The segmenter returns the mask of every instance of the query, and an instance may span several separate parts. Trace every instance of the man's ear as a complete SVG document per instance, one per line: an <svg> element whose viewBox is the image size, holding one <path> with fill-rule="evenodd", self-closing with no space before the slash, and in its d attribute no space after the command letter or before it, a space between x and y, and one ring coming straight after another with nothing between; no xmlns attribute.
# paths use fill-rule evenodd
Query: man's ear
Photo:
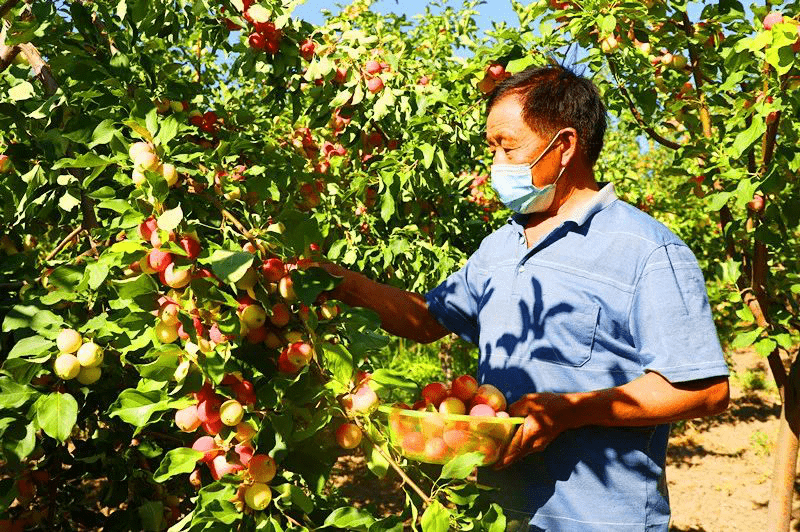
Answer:
<svg viewBox="0 0 800 532"><path fill-rule="evenodd" d="M559 142L562 148L561 157L561 166L566 167L573 158L577 156L578 146L579 141L577 131L573 128L565 128L560 135Z"/></svg>

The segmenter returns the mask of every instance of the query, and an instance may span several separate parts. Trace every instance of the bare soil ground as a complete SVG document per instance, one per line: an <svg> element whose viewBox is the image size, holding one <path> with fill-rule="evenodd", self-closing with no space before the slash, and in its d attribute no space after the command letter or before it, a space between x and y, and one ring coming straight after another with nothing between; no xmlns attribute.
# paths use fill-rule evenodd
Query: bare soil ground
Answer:
<svg viewBox="0 0 800 532"><path fill-rule="evenodd" d="M779 399L764 359L749 350L732 355L731 402L729 410L719 416L677 425L671 438L667 461L667 475L673 516L670 532L752 532L764 530L769 495L771 470L773 465L772 450L778 429ZM404 497L399 480L394 474L380 481L368 471L361 456L353 455L340 458L330 483L356 506L371 506L384 515L401 513L404 503ZM800 483L796 483L794 515L791 530L800 530Z"/></svg>

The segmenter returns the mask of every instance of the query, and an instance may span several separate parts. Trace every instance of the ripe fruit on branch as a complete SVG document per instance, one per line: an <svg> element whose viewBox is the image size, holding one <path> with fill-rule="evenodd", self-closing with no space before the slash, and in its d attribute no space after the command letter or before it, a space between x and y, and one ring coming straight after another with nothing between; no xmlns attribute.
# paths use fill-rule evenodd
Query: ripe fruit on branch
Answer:
<svg viewBox="0 0 800 532"><path fill-rule="evenodd" d="M304 58L306 61L312 61L315 49L315 44L313 40L309 39L305 39L299 44L299 48L300 56Z"/></svg>
<svg viewBox="0 0 800 532"><path fill-rule="evenodd" d="M251 445L241 443L234 446L234 450L237 454L241 464L247 467L253 456L255 452Z"/></svg>
<svg viewBox="0 0 800 532"><path fill-rule="evenodd" d="M212 436L205 435L198 438L192 445L192 449L198 451L205 453L203 457L199 458L198 462L207 463L211 461L217 456L223 453L223 451Z"/></svg>
<svg viewBox="0 0 800 532"><path fill-rule="evenodd" d="M426 75L424 75L420 77L418 81L418 85L425 86L429 84L430 80L430 78Z"/></svg>
<svg viewBox="0 0 800 532"><path fill-rule="evenodd" d="M380 76L375 76L367 81L367 88L370 92L374 94L380 91L384 88L384 83Z"/></svg>
<svg viewBox="0 0 800 532"><path fill-rule="evenodd" d="M687 66L688 62L685 56L679 54L671 55L671 59L669 65L673 68L678 70L683 69Z"/></svg>
<svg viewBox="0 0 800 532"><path fill-rule="evenodd" d="M173 262L172 255L168 252L161 251L160 249L152 249L148 254L148 265L156 272L163 272Z"/></svg>
<svg viewBox="0 0 800 532"><path fill-rule="evenodd" d="M95 343L90 341L81 345L76 354L78 360L81 365L85 367L96 367L102 364L104 358L102 348Z"/></svg>
<svg viewBox="0 0 800 532"><path fill-rule="evenodd" d="M159 164L158 158L149 144L145 142L136 142L129 147L129 156L137 169L145 171L147 170L154 171L158 168Z"/></svg>
<svg viewBox="0 0 800 532"><path fill-rule="evenodd" d="M177 304L173 303L167 302L160 307L158 316L162 323L169 325L178 325L179 321L178 315L179 313L179 308Z"/></svg>
<svg viewBox="0 0 800 532"><path fill-rule="evenodd" d="M101 376L102 372L100 367L81 367L76 379L79 383L86 385L91 385L98 381Z"/></svg>
<svg viewBox="0 0 800 532"><path fill-rule="evenodd" d="M751 211L758 213L762 212L764 208L765 204L765 197L759 194L755 194L752 200L747 203L747 208Z"/></svg>
<svg viewBox="0 0 800 532"><path fill-rule="evenodd" d="M249 423L245 422L240 422L236 427L235 436L238 442L243 443L249 442L257 433L256 429L252 427Z"/></svg>
<svg viewBox="0 0 800 532"><path fill-rule="evenodd" d="M78 332L72 329L62 329L59 334L56 340L56 344L60 353L73 353L77 351L82 344L82 337Z"/></svg>
<svg viewBox="0 0 800 532"><path fill-rule="evenodd" d="M381 65L378 61L372 60L368 60L365 64L365 70L368 74L373 75L381 73L383 69Z"/></svg>
<svg viewBox="0 0 800 532"><path fill-rule="evenodd" d="M501 81L505 79L511 75L506 72L504 65L495 63L490 65L487 69L487 73L490 78L495 81Z"/></svg>
<svg viewBox="0 0 800 532"><path fill-rule="evenodd" d="M175 423L181 431L188 432L193 432L200 426L201 421L198 417L198 410L196 405L192 405L176 411L175 416Z"/></svg>
<svg viewBox="0 0 800 532"><path fill-rule="evenodd" d="M248 471L255 482L268 483L275 477L277 470L276 462L269 456L265 454L255 454L250 460L248 464Z"/></svg>
<svg viewBox="0 0 800 532"><path fill-rule="evenodd" d="M177 270L174 263L170 263L159 275L161 282L165 285L171 288L178 289L182 288L189 284L192 278L190 269L185 269Z"/></svg>
<svg viewBox="0 0 800 532"><path fill-rule="evenodd" d="M313 356L313 350L312 346L304 342L296 342L287 347L287 358L293 365L301 367L309 364Z"/></svg>
<svg viewBox="0 0 800 532"><path fill-rule="evenodd" d="M162 176L166 182L169 187L173 186L177 183L178 179L178 173L176 168L173 164L169 163L164 163L159 166L157 170Z"/></svg>
<svg viewBox="0 0 800 532"><path fill-rule="evenodd" d="M282 298L288 302L292 302L296 300L296 295L293 286L293 281L290 275L286 275L280 279L278 285L278 291Z"/></svg>
<svg viewBox="0 0 800 532"><path fill-rule="evenodd" d="M269 486L263 483L255 483L246 489L245 494L245 501L248 507L254 510L259 511L264 510L269 504L271 502L272 496Z"/></svg>
<svg viewBox="0 0 800 532"><path fill-rule="evenodd" d="M771 12L767 14L763 20L763 25L765 30L771 30L775 24L779 24L783 22L783 16L781 12Z"/></svg>
<svg viewBox="0 0 800 532"><path fill-rule="evenodd" d="M79 374L81 367L80 363L75 355L63 353L57 357L54 362L54 371L58 377L64 380L70 380L75 378Z"/></svg>
<svg viewBox="0 0 800 532"><path fill-rule="evenodd" d="M336 431L336 440L339 446L349 450L358 447L362 439L362 431L358 426L352 423L345 423L340 425Z"/></svg>
<svg viewBox="0 0 800 532"><path fill-rule="evenodd" d="M342 402L345 409L351 412L366 413L372 410L378 404L378 398L376 394L369 385L368 383L363 383L356 388L353 392L344 396Z"/></svg>
<svg viewBox="0 0 800 532"><path fill-rule="evenodd" d="M249 47L257 50L262 51L266 50L266 38L260 33L255 32L250 34L248 38L248 43Z"/></svg>
<svg viewBox="0 0 800 532"><path fill-rule="evenodd" d="M614 35L610 35L601 41L601 49L605 54L610 54L616 51L619 47L619 43Z"/></svg>
<svg viewBox="0 0 800 532"><path fill-rule="evenodd" d="M245 469L241 464L233 464L229 463L224 455L219 455L214 457L209 464L209 468L214 479L218 480L227 474L234 474Z"/></svg>
<svg viewBox="0 0 800 532"><path fill-rule="evenodd" d="M261 268L262 273L268 282L278 282L285 275L285 267L283 262L277 258L269 258L264 261Z"/></svg>
<svg viewBox="0 0 800 532"><path fill-rule="evenodd" d="M244 413L241 403L234 399L226 400L220 407L219 412L219 417L226 426L232 427L238 425L242 420Z"/></svg>
<svg viewBox="0 0 800 532"><path fill-rule="evenodd" d="M270 317L269 318L271 323L275 326L280 328L286 326L289 322L291 317L289 309L285 303L275 303L271 309Z"/></svg>
<svg viewBox="0 0 800 532"><path fill-rule="evenodd" d="M4 154L0 154L0 174L9 172L11 169L11 161L8 156Z"/></svg>

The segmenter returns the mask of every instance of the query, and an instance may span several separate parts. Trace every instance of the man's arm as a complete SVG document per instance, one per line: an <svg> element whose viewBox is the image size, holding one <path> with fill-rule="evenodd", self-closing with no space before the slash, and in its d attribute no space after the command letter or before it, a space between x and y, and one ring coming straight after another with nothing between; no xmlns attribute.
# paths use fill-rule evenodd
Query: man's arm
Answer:
<svg viewBox="0 0 800 532"><path fill-rule="evenodd" d="M382 323L382 328L391 334L423 343L430 343L450 333L433 316L428 310L427 303L424 296L373 281L362 275L331 263L321 263L320 266L332 275L344 279L331 293L333 297L351 306L366 307L378 313Z"/></svg>
<svg viewBox="0 0 800 532"><path fill-rule="evenodd" d="M729 398L728 377L718 377L673 384L657 373L650 372L622 386L590 392L558 394L550 393L528 394L510 406L509 412L512 416L527 417L496 466L501 468L530 453L541 451L564 430L590 425L615 427L626 426L649 426L717 414L727 409Z"/></svg>

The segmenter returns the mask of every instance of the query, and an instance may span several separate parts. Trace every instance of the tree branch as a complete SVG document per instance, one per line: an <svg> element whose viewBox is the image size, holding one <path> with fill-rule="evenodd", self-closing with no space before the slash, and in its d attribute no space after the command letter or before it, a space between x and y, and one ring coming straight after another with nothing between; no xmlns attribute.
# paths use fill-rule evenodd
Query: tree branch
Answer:
<svg viewBox="0 0 800 532"><path fill-rule="evenodd" d="M664 146L675 150L679 149L681 145L664 137L658 133L649 125L645 121L632 99L628 91L619 81L616 71L616 66L609 58L609 65L618 89L628 103L631 112L635 120L650 137L655 141Z"/></svg>
<svg viewBox="0 0 800 532"><path fill-rule="evenodd" d="M687 12L682 12L682 25L683 29L689 39L688 50L690 58L690 63L695 84L695 88L700 104L700 118L703 130L704 137L709 139L713 136L711 119L710 114L704 93L701 89L703 82L700 66L700 61L694 46L691 42L691 39L694 35L694 28L688 16Z"/></svg>
<svg viewBox="0 0 800 532"><path fill-rule="evenodd" d="M219 210L223 217L232 223L242 235L246 238L264 255L266 255L266 250L262 244L258 241L255 238L249 230L229 211L223 206L221 202L212 196L207 194L202 195Z"/></svg>
<svg viewBox="0 0 800 532"><path fill-rule="evenodd" d="M52 259L74 238L83 230L83 226L79 225L64 238L45 258L44 263Z"/></svg>
<svg viewBox="0 0 800 532"><path fill-rule="evenodd" d="M0 6L0 18L5 17L19 2L19 0L8 0Z"/></svg>
<svg viewBox="0 0 800 532"><path fill-rule="evenodd" d="M5 24L2 24L0 28L0 72L2 72L10 66L21 50L19 45L8 46L4 45L6 36L7 29Z"/></svg>

